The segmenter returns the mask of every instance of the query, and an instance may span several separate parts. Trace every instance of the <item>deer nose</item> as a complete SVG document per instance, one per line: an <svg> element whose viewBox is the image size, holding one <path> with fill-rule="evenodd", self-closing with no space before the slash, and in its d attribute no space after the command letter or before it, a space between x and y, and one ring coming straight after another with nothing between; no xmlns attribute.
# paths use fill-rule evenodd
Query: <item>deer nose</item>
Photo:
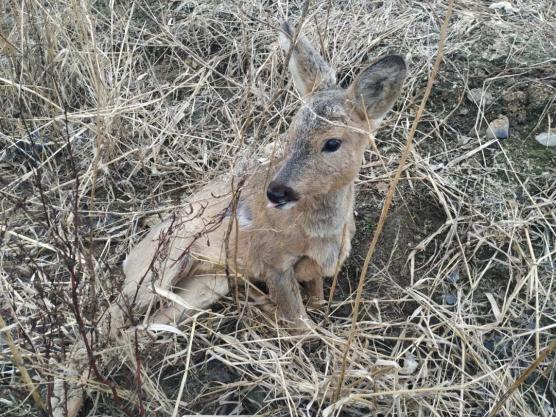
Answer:
<svg viewBox="0 0 556 417"><path fill-rule="evenodd" d="M296 192L291 188L282 184L273 181L268 185L267 192L267 197L269 201L279 207L289 202L293 202L298 200L298 196Z"/></svg>

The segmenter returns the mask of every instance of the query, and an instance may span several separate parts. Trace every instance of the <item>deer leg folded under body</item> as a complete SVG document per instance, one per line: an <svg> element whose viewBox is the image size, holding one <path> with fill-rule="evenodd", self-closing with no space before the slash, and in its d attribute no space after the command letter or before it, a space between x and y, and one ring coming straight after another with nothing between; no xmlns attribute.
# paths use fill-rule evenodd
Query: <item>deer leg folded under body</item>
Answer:
<svg viewBox="0 0 556 417"><path fill-rule="evenodd" d="M172 291L176 297L176 301L170 301L169 304L162 306L152 317L152 322L164 324L171 323L177 324L189 316L206 309L223 297L229 292L229 285L227 275L210 274L212 275L197 275L185 277L180 280Z"/></svg>

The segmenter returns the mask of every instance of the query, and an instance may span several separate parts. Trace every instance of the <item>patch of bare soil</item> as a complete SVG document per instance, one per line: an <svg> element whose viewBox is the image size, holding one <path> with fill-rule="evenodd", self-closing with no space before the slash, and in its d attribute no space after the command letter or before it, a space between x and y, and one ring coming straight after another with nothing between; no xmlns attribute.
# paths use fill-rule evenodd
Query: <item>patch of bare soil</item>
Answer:
<svg viewBox="0 0 556 417"><path fill-rule="evenodd" d="M368 271L364 291L366 299L398 299L402 297L404 288L411 284L411 268L418 267L427 260L430 249L417 253L413 267L409 261L409 256L423 239L435 232L445 222L445 216L428 189L417 181L411 186L402 183L399 188ZM382 209L384 194L367 185L362 185L357 195L356 212L356 222L357 230L352 242L352 250L351 255L339 275L338 287L334 296L336 300L349 299L356 290L366 254ZM393 315L392 319L410 314L415 307L413 303L407 302L388 310ZM351 305L345 305L335 313L347 317L351 312Z"/></svg>
<svg viewBox="0 0 556 417"><path fill-rule="evenodd" d="M452 53L439 74L439 79L429 101L429 111L442 116L447 130L441 130L443 137L419 142L419 151L428 153L435 162L448 163L451 159L447 153L454 151L461 153L477 145L479 140L485 140L487 124L501 115L508 117L510 122L509 137L492 146L480 155L486 167L493 167L497 162L504 162L504 151L518 172L525 175L538 175L544 172L556 172L556 148L541 145L533 138L538 134L547 130L549 125L554 125L556 110L556 75L552 65L541 65L525 67L508 62L507 57L501 57L494 59L485 59L478 54L470 57Z"/></svg>

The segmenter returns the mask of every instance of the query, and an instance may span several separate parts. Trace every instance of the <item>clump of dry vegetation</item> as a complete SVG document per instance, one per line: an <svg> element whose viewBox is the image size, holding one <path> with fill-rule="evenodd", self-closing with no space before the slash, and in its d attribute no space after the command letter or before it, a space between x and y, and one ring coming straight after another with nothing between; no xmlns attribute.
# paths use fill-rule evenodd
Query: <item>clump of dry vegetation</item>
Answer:
<svg viewBox="0 0 556 417"><path fill-rule="evenodd" d="M0 6L0 416L41 415L41 404L49 414L54 379L77 380L70 372L73 347L86 338L91 376L84 384L89 396L82 415L138 415L237 414L319 416L383 415L502 416L553 416L556 412L555 330L556 326L556 152L533 141L534 135L555 125L556 7L552 1L517 0L508 7L490 8L487 2L457 1L448 28L444 60L415 137L414 146L369 271L343 380L338 377L351 324L355 287L383 200L433 64L447 2L341 1L309 2L303 29L337 70L342 86L375 57L394 51L407 55L410 71L403 94L369 152L359 183L358 229L351 261L340 273L329 304L309 310L319 327L310 337L290 336L253 305L228 298L178 329L162 326L153 338L138 333L116 344L105 341L99 324L119 292L122 259L147 228L180 205L183 197L218 174L235 168L238 158L255 155L267 144L279 138L300 102L289 83L283 55L276 45L277 18L300 19L303 2L103 1L54 1L10 0ZM509 116L511 136L504 142L485 138L484 128L498 114Z"/></svg>

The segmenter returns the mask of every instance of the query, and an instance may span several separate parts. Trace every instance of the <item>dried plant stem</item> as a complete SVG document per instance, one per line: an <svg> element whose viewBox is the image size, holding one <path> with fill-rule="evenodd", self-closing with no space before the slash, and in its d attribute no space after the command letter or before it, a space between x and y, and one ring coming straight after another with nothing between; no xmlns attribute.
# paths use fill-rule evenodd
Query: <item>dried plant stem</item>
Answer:
<svg viewBox="0 0 556 417"><path fill-rule="evenodd" d="M444 47L448 25L452 12L453 4L453 0L450 0L440 32L440 36L436 60L429 77L425 92L408 135L399 163L398 169L390 182L387 195L381 213L373 238L369 246L360 275L352 315L351 325L347 341L345 345L337 387L332 401L336 402L339 399L345 375L348 354L356 332L359 308L366 276L369 264L373 256L392 202L398 182L405 167L406 162L412 147L414 136L419 122L432 89L433 84L437 74L444 55Z"/></svg>
<svg viewBox="0 0 556 417"><path fill-rule="evenodd" d="M490 412L487 417L494 417L507 400L512 394L526 379L540 364L550 353L556 349L556 338L539 354L536 360L531 363L531 364L519 377L501 397Z"/></svg>
<svg viewBox="0 0 556 417"><path fill-rule="evenodd" d="M5 336L7 343L12 354L12 360L20 372L23 382L29 391L37 407L42 410L46 410L45 405L39 393L38 388L34 384L27 370L24 365L19 349L15 344L11 335L10 331L6 329L7 326L2 316L0 314L0 330L2 330Z"/></svg>
<svg viewBox="0 0 556 417"><path fill-rule="evenodd" d="M173 412L171 417L178 417L179 407L189 372L190 366L191 353L193 344L194 336L195 338L196 317L194 318L191 329L189 344L188 344L186 360L184 373L180 385Z"/></svg>
<svg viewBox="0 0 556 417"><path fill-rule="evenodd" d="M84 414L131 415L231 414L336 416L340 415L485 416L502 400L497 415L550 415L553 349L524 381L513 384L552 342L555 325L556 198L555 149L538 145L533 137L554 127L553 57L556 10L550 1L520 0L504 6L463 0L454 3L443 50L444 58L415 134L375 250L370 259L356 315L352 313L364 260L433 66L448 1L404 2L367 0L275 2L259 0L215 4L194 0L183 2L121 2L8 0L0 3L0 173L0 310L8 327L0 330L0 410L13 417L41 417L4 336L8 329L20 359L49 412L58 417L77 417L80 403ZM309 313L318 326L304 337L277 331L264 286L247 281L234 264L238 236L234 210L228 253L229 274L241 284L211 308L174 326L141 326L135 297L121 297L122 261L147 232L167 217L170 229L187 228L179 213L191 210L188 197L221 174L240 179L256 172L268 178L264 168L287 152L283 135L304 98L296 93L283 51L278 46L279 21L286 20L315 46L337 72L339 86L347 87L372 58L393 52L411 55L411 67L401 95L359 176L352 254L331 281L330 297ZM498 143L483 136L485 125L500 112L510 119L511 139ZM148 311L184 299L161 289L144 273L136 279L156 292ZM338 401L332 404L347 339L351 340ZM165 233L154 252L166 254ZM153 279L159 279L160 268L152 263Z"/></svg>

